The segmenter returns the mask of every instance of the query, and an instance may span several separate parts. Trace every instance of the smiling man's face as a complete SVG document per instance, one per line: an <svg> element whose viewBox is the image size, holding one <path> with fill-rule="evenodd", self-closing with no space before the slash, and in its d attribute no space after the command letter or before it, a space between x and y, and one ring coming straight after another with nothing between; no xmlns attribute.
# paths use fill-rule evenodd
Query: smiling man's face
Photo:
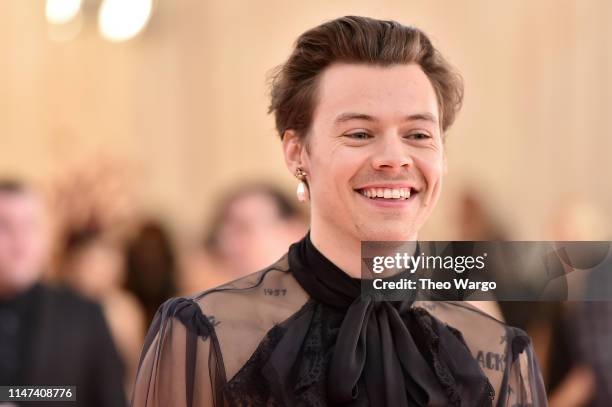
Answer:
<svg viewBox="0 0 612 407"><path fill-rule="evenodd" d="M431 213L439 197L445 168L445 159L436 94L428 78L417 64L394 65L387 67L359 64L334 64L325 70L319 80L316 104L310 131L307 137L308 149L302 149L300 154L303 167L307 173L311 199L311 228L319 233L357 240L412 240L417 238L417 233Z"/></svg>

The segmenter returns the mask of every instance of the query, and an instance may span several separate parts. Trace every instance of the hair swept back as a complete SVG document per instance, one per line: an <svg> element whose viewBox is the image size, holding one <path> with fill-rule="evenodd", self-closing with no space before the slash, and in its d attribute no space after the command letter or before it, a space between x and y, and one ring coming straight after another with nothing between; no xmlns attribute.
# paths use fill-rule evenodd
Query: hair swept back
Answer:
<svg viewBox="0 0 612 407"><path fill-rule="evenodd" d="M291 54L285 63L276 68L271 77L270 93L271 101L268 112L274 113L276 128L282 140L285 131L291 129L297 132L300 137L304 137L309 131L315 106L318 79L326 68L335 62L369 64L383 66L414 63L419 65L429 79L436 93L440 115L440 125L444 133L451 126L462 104L463 96L463 82L461 77L432 44L424 32L414 27L406 26L394 21L355 16L344 16L324 23L303 33L297 40Z"/></svg>

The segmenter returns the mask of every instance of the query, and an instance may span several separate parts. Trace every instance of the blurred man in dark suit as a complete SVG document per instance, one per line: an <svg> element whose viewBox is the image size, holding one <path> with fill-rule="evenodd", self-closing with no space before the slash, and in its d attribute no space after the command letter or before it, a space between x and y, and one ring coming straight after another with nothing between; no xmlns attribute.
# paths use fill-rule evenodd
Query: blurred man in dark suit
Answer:
<svg viewBox="0 0 612 407"><path fill-rule="evenodd" d="M33 191L17 181L0 179L0 385L23 385L76 386L76 403L67 401L65 405L94 407L99 406L119 407L127 405L123 387L123 367L112 340L101 310L99 306L66 289L53 288L42 284L38 281L46 264L48 249L42 202ZM59 405L43 401L43 405ZM24 404L32 407L32 401Z"/></svg>

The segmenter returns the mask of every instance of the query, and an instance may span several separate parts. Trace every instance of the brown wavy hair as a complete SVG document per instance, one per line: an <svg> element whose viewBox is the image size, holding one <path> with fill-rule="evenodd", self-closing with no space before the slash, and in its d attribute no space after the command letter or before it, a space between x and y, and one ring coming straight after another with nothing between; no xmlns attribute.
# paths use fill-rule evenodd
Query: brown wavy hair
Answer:
<svg viewBox="0 0 612 407"><path fill-rule="evenodd" d="M369 64L383 66L414 63L419 65L429 79L436 93L440 115L440 125L444 133L451 126L461 106L463 97L463 82L461 77L432 44L429 38L420 30L414 27L406 26L394 21L355 16L346 16L322 24L305 32L297 39L293 51L287 61L276 69L271 76L271 101L268 112L274 114L277 131L282 139L286 130L293 129L302 139L308 132L310 127L315 106L318 79L326 68L335 62Z"/></svg>

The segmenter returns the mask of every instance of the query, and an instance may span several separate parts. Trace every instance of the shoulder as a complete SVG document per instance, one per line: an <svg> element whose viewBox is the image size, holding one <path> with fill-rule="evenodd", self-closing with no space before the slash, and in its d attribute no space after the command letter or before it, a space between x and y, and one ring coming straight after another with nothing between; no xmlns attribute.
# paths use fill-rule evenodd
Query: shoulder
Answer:
<svg viewBox="0 0 612 407"><path fill-rule="evenodd" d="M40 285L38 294L39 298L37 307L40 311L37 317L36 330L44 335L46 340L33 346L40 346L43 352L62 354L66 352L76 355L80 355L87 360L97 359L105 357L112 346L112 339L109 327L101 306L97 303L79 294L71 289L62 286Z"/></svg>
<svg viewBox="0 0 612 407"><path fill-rule="evenodd" d="M421 308L450 328L461 337L483 369L487 369L502 373L515 360L526 351L531 352L531 341L527 333L520 329L509 325L497 319L468 303L459 301L423 301L415 303L415 307Z"/></svg>
<svg viewBox="0 0 612 407"><path fill-rule="evenodd" d="M195 333L222 361L224 369L228 377L232 377L252 356L271 330L294 315L308 300L308 296L289 272L288 262L285 255L275 263L262 270L206 291L187 297L171 298L161 307L152 326L145 344L145 350L152 344L156 335L183 342L183 337L193 337Z"/></svg>
<svg viewBox="0 0 612 407"><path fill-rule="evenodd" d="M424 310L448 327L463 340L468 349L490 381L497 393L505 391L504 377L507 377L510 371L515 370L517 366L536 366L533 362L533 352L529 336L522 330L511 326L495 318L466 302L458 301L418 301L413 305Z"/></svg>
<svg viewBox="0 0 612 407"><path fill-rule="evenodd" d="M232 331L241 330L264 330L285 320L307 301L308 296L293 277L289 270L287 256L285 255L273 264L259 271L229 282L214 288L186 297L179 297L168 300L159 310L167 316L174 316L185 324L195 325L191 321L201 321L200 325L207 325L209 330L232 326Z"/></svg>
<svg viewBox="0 0 612 407"><path fill-rule="evenodd" d="M489 314L469 303L464 301L420 301L415 303L415 306L422 308L444 323L459 330L469 342L476 343L485 345L491 348L504 348L511 344L518 352L530 344L529 336L523 330L509 325L497 318Z"/></svg>
<svg viewBox="0 0 612 407"><path fill-rule="evenodd" d="M52 315L59 314L63 319L69 314L68 320L74 321L78 319L80 325L83 320L94 322L98 322L98 317L102 318L103 314L101 306L97 303L79 294L73 290L65 286L45 285L41 284L38 288L40 293L41 303L44 310Z"/></svg>
<svg viewBox="0 0 612 407"><path fill-rule="evenodd" d="M282 318L286 310L295 310L296 304L305 302L307 295L297 282L289 271L288 256L284 255L273 264L259 271L198 294L192 297L198 304L204 313L222 316L233 320L265 317L270 318Z"/></svg>

